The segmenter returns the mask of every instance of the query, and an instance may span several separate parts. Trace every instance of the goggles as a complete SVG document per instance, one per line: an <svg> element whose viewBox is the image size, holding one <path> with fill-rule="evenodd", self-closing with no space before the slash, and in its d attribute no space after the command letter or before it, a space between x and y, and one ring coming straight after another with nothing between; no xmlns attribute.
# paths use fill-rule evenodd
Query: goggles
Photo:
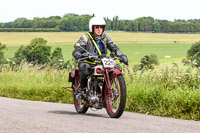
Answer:
<svg viewBox="0 0 200 133"><path fill-rule="evenodd" d="M102 25L97 25L93 27L97 29L100 28L104 28L104 26Z"/></svg>

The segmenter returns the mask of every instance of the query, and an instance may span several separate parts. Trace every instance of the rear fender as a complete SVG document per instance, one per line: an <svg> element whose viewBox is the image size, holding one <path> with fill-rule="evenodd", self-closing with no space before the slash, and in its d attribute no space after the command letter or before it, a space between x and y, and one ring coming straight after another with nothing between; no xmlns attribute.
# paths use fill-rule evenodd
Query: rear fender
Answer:
<svg viewBox="0 0 200 133"><path fill-rule="evenodd" d="M78 76L79 76L79 69L73 69L72 68L71 73L72 78L74 78Z"/></svg>
<svg viewBox="0 0 200 133"><path fill-rule="evenodd" d="M79 70L77 69L72 69L70 73L69 72L68 82L73 82L76 76L77 78L79 75Z"/></svg>

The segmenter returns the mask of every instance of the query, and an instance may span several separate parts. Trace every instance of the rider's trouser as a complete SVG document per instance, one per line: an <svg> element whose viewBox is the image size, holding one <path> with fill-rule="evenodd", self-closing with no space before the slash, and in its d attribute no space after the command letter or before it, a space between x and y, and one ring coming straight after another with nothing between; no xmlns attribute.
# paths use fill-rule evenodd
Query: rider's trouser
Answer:
<svg viewBox="0 0 200 133"><path fill-rule="evenodd" d="M91 71L92 65L89 64L85 62L79 62L78 66L79 68L80 82L80 86L83 90L87 85L88 77L91 73Z"/></svg>

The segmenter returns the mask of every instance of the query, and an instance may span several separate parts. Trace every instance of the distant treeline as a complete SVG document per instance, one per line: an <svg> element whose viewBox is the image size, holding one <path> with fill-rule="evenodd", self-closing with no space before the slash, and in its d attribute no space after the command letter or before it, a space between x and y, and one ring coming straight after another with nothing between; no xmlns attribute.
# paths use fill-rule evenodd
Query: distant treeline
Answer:
<svg viewBox="0 0 200 133"><path fill-rule="evenodd" d="M61 29L55 28L0 28L0 32L59 32L60 30Z"/></svg>
<svg viewBox="0 0 200 133"><path fill-rule="evenodd" d="M87 31L89 30L88 26L89 20L95 15L79 15L71 13L70 14L66 14L62 17L58 16L53 16L46 18L39 18L37 17L32 20L30 20L26 18L19 18L12 22L2 23L0 23L0 32L15 32L13 31L20 32L45 32L72 31ZM195 33L200 32L200 19L180 20L176 20L172 21L155 19L152 17L142 17L132 20L122 20L117 16L116 16L112 18L114 19L104 18L106 22L106 30L119 31L139 32L143 32L174 33L178 32L181 33Z"/></svg>

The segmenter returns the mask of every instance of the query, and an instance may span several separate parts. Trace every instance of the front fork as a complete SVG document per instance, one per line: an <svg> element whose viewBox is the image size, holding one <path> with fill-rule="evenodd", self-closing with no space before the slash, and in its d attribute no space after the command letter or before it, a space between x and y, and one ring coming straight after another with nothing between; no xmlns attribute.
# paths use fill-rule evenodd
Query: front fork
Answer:
<svg viewBox="0 0 200 133"><path fill-rule="evenodd" d="M112 69L114 70L106 69L105 70L104 77L106 85L106 88L109 90L105 90L103 91L108 91L106 94L110 95L111 94L113 93L111 92L112 90L111 86L111 82L110 78L111 78L109 74L111 72L114 74L118 75L123 74L123 71L120 70L116 68ZM105 97L105 101L107 98L109 98L108 96L106 99L106 95Z"/></svg>
<svg viewBox="0 0 200 133"><path fill-rule="evenodd" d="M110 90L111 86L111 83L109 79L111 79L109 77L109 73L107 69L105 69L105 72L104 77L107 88Z"/></svg>
<svg viewBox="0 0 200 133"><path fill-rule="evenodd" d="M123 72L116 68L112 69L114 70L106 69L105 70L104 77L106 85L109 90L112 90L110 89L111 87L111 83L109 75L110 71L111 72L114 74L118 75L123 74Z"/></svg>

